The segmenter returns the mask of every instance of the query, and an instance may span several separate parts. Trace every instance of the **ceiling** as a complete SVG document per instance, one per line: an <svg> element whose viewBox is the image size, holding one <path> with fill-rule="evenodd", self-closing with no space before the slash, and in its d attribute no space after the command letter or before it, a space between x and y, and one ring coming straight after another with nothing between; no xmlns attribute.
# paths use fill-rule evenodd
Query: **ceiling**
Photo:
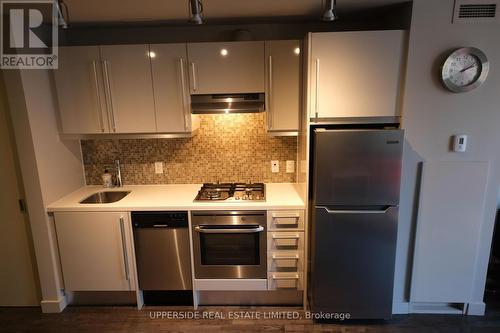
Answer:
<svg viewBox="0 0 500 333"><path fill-rule="evenodd" d="M69 23L109 23L159 21L186 22L189 18L189 9L188 0L63 0L69 10ZM213 19L241 19L275 17L302 17L306 18L317 17L321 15L323 0L202 0L204 9L202 14L207 22ZM407 2L409 0L336 0L339 14L360 10L365 10L398 3Z"/></svg>

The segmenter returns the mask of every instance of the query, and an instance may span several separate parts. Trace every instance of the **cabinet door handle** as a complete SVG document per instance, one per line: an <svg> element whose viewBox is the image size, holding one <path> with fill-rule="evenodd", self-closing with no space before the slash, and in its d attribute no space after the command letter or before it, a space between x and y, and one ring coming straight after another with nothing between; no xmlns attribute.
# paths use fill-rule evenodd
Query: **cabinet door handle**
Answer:
<svg viewBox="0 0 500 333"><path fill-rule="evenodd" d="M273 125L273 121L271 104L272 98L272 78L273 80L272 71L272 56L269 56L268 61L268 93L266 97L267 97L267 103L268 121L269 129L272 129Z"/></svg>
<svg viewBox="0 0 500 333"><path fill-rule="evenodd" d="M193 91L197 91L198 87L197 83L196 70L196 64L193 62L191 62L192 79L193 87Z"/></svg>
<svg viewBox="0 0 500 333"><path fill-rule="evenodd" d="M315 118L318 118L319 110L319 92L320 88L319 84L320 66L320 60L318 59L316 59L316 73L315 84L316 88L315 95Z"/></svg>
<svg viewBox="0 0 500 333"><path fill-rule="evenodd" d="M123 256L125 273L126 280L130 280L129 273L129 265L127 249L125 231L124 218L123 216L119 218L120 223L120 227L121 237Z"/></svg>
<svg viewBox="0 0 500 333"><path fill-rule="evenodd" d="M98 81L97 66L97 62L93 59L92 64L93 74L95 87L95 91L97 99L97 104L98 120L101 131L102 132L104 132L104 126L102 117L101 98L99 86Z"/></svg>
<svg viewBox="0 0 500 333"><path fill-rule="evenodd" d="M187 112L186 91L185 83L184 64L184 60L182 57L178 59L180 60L179 61L180 78L181 84L182 104L183 111L184 127L187 132L188 129Z"/></svg>
<svg viewBox="0 0 500 333"><path fill-rule="evenodd" d="M113 132L116 132L116 124L115 115L114 111L112 94L110 81L109 74L109 61L105 60L103 62L105 79L106 83L107 97L108 115L111 120L111 125Z"/></svg>

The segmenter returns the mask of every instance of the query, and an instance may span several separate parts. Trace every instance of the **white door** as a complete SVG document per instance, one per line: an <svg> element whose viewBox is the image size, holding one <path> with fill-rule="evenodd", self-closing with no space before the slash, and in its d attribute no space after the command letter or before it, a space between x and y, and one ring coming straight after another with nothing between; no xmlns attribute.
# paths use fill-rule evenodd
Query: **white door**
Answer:
<svg viewBox="0 0 500 333"><path fill-rule="evenodd" d="M108 108L110 117L110 127L112 133L145 133L156 132L156 124L152 82L150 56L148 45L111 45L109 46L100 46Z"/></svg>
<svg viewBox="0 0 500 333"><path fill-rule="evenodd" d="M266 89L267 105L266 104L268 130L273 131L298 131L299 127L299 116L301 96L301 43L297 40L286 40L282 41L265 41L267 90Z"/></svg>
<svg viewBox="0 0 500 333"><path fill-rule="evenodd" d="M27 214L21 212L18 200L23 197L22 188L22 182L16 154L15 143L12 139L13 137L10 118L8 114L7 98L2 78L0 75L0 176L2 187L0 194L0 210L2 214L0 222L0 306L39 306L41 297L38 285L38 279L30 229Z"/></svg>
<svg viewBox="0 0 500 333"><path fill-rule="evenodd" d="M261 93L265 91L264 76L264 42L228 42L206 43L188 43L188 55L190 71L190 88L191 94L214 94L237 93Z"/></svg>
<svg viewBox="0 0 500 333"><path fill-rule="evenodd" d="M311 95L310 116L322 118L353 117L392 117L400 115L399 102L403 65L404 43L404 31L397 30L387 31L329 32L312 34L310 67L311 79Z"/></svg>
<svg viewBox="0 0 500 333"><path fill-rule="evenodd" d="M151 58L152 71L157 127L158 132L169 133L176 133L189 132L191 125L189 91L187 75L187 57L186 44L157 44L149 46L154 57Z"/></svg>
<svg viewBox="0 0 500 333"><path fill-rule="evenodd" d="M98 46L78 46L74 47L59 47L59 68L53 71L54 75L61 119L62 132L66 134L92 134L108 132L109 131L102 77L100 58Z"/></svg>
<svg viewBox="0 0 500 333"><path fill-rule="evenodd" d="M55 222L65 289L73 291L101 291L134 290L133 258L131 249L132 239L131 226L129 222L128 213L110 212L56 212L55 217Z"/></svg>

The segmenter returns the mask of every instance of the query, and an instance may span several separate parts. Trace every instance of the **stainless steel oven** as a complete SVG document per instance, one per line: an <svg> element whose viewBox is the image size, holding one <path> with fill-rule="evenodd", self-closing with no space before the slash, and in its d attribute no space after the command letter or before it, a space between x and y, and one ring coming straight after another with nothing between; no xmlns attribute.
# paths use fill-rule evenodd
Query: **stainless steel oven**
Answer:
<svg viewBox="0 0 500 333"><path fill-rule="evenodd" d="M267 277L266 213L262 211L204 211L192 213L192 218L195 277L199 279L258 279Z"/></svg>

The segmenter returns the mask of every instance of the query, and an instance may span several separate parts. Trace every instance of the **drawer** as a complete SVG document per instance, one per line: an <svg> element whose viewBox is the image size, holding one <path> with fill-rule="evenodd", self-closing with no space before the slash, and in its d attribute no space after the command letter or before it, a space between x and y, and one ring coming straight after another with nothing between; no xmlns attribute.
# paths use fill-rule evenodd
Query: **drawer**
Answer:
<svg viewBox="0 0 500 333"><path fill-rule="evenodd" d="M279 210L275 211L267 211L268 230L304 230L304 210Z"/></svg>
<svg viewBox="0 0 500 333"><path fill-rule="evenodd" d="M272 251L275 250L294 250L303 251L304 247L304 232L267 232L267 238L268 250Z"/></svg>
<svg viewBox="0 0 500 333"><path fill-rule="evenodd" d="M300 251L272 251L268 253L268 272L278 272L283 271L294 272L298 272L303 271L303 253Z"/></svg>
<svg viewBox="0 0 500 333"><path fill-rule="evenodd" d="M303 272L269 272L268 275L268 290L303 290Z"/></svg>

